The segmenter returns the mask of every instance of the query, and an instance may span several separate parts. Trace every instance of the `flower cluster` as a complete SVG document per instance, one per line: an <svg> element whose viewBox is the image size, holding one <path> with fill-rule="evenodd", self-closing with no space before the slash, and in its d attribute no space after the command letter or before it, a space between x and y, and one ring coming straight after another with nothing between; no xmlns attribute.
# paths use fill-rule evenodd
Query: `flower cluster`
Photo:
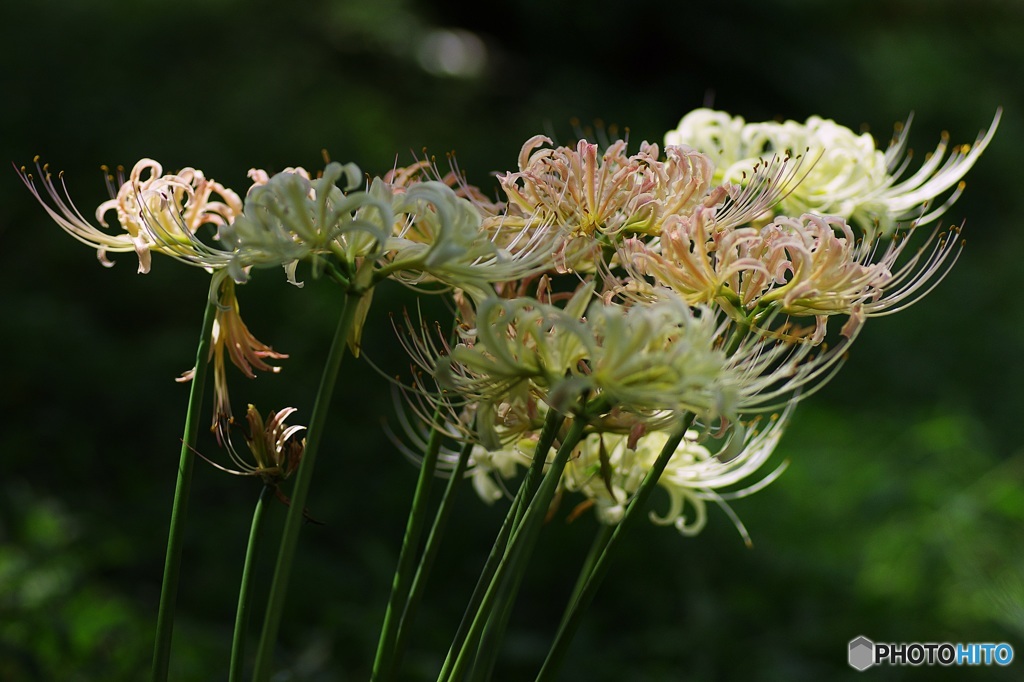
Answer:
<svg viewBox="0 0 1024 682"><path fill-rule="evenodd" d="M521 278L543 269L553 238L547 230L532 230L518 237L481 228L483 216L476 204L440 182L403 183L377 177L360 190L361 172L355 165L331 163L315 178L302 168L290 168L272 175L260 169L249 170L252 183L243 198L192 167L168 174L157 161L142 158L126 176L122 168L107 177L112 198L96 208L96 224L83 216L69 196L61 173L55 177L37 158L35 174L22 167L20 177L54 221L72 236L95 249L103 266L113 266L108 253L136 252L140 273L149 273L154 252L212 273L211 300L217 306L210 356L215 372L214 428L222 440L219 424L232 422L225 367L225 355L249 378L255 377L254 370L278 372L264 360L287 358L255 338L241 318L234 285L247 282L253 268L282 267L289 282L298 286L297 267L308 263L315 278L326 274L348 290L365 291L388 277L412 285L437 285L480 292L494 282ZM358 350L360 322L350 344ZM184 373L182 380L189 381L195 370ZM204 226L211 227L211 234L201 233ZM107 219L116 215L116 227Z"/></svg>
<svg viewBox="0 0 1024 682"><path fill-rule="evenodd" d="M189 167L167 175L157 162L144 158L126 175L109 176L112 198L98 207L95 224L83 216L45 165L20 175L54 220L73 237L93 247L105 266L110 252L136 252L140 272L149 272L152 252L210 271L216 311L209 354L215 369L215 431L229 449L232 418L224 364L227 357L247 376L279 370L267 361L288 357L255 339L240 317L235 290L259 268L282 267L289 282L302 287L298 267L362 296L348 342L357 352L373 286L386 279L447 292L458 319L450 337L409 321L401 335L417 369L408 395L425 429L439 429L451 439L443 453L452 462L468 446L468 474L485 500L499 498L523 468L546 470L564 447L573 449L559 474L559 490L584 497L579 509L593 507L602 521L615 524L648 471L665 469L657 482L669 495L668 511L652 518L689 534L703 526L705 504L749 493L777 474L737 490L771 455L797 399L810 395L834 375L866 319L898 311L930 291L955 261L961 247L958 228L936 229L915 241L919 226L937 219L963 191L961 180L991 141L999 118L972 144L949 148L947 135L919 169L904 179L907 126L901 127L887 151L829 119L751 123L724 113L703 109L688 113L660 145L645 142L632 154L626 140L558 146L542 135L525 141L515 170L497 176L499 199L493 200L456 170L443 176L432 163L422 162L365 180L357 166L332 163L315 176L301 168L249 172L252 184L242 196ZM272 416L253 471L287 473L297 427L281 427L291 408ZM265 429L249 411L252 433Z"/></svg>
<svg viewBox="0 0 1024 682"><path fill-rule="evenodd" d="M623 139L602 149L586 140L559 148L540 135L525 142L517 171L498 176L503 202L487 206L482 224L556 232L555 247L544 272L494 287L486 297L458 296L456 330L450 337L409 321L400 335L416 366L412 408L426 426L440 413L448 416L444 431L454 442L444 457L456 463L459 443L473 443L468 472L483 500L501 499L524 470L553 467L573 422L584 426L560 477L560 490L584 497L577 509L594 508L602 522L616 523L646 474L661 460L664 470L657 483L669 496L668 512L651 518L690 534L702 528L707 500L726 506L727 499L757 490L780 470L737 490L770 457L796 401L813 393L834 375L866 319L900 310L930 291L948 271L960 252L959 228L935 229L916 239L918 226L937 217L959 194L959 189L937 209L927 206L959 181L989 143L999 117L971 148L960 146L943 166L939 164L946 141L913 178L897 182L906 129L887 154L877 150L872 139L816 117L803 124L753 123L702 109L684 118L679 130L668 133L665 150L646 142L631 156ZM554 415L563 421L552 439L544 435ZM769 413L768 427L758 430L756 413Z"/></svg>

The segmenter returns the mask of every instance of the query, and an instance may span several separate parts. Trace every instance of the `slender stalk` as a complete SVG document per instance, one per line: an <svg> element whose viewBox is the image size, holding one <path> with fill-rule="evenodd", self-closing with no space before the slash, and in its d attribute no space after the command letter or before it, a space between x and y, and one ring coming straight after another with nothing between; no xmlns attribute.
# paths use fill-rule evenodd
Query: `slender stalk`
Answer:
<svg viewBox="0 0 1024 682"><path fill-rule="evenodd" d="M469 680L486 679L491 676L505 631L513 609L515 598L525 573L525 565L522 569L512 571L512 576L506 581L498 595L497 601L501 606L490 613L478 647L479 651L469 675ZM524 503L519 505L514 518L513 529L518 528L522 523L529 502L534 496L541 481L541 477L548 452L565 418L563 414L550 410L539 437L534 459L524 478L522 485Z"/></svg>
<svg viewBox="0 0 1024 682"><path fill-rule="evenodd" d="M556 678L568 647L580 624L584 612L591 602L603 578L607 572L611 556L625 528L632 523L644 508L663 472L694 418L693 413L688 413L661 450L657 459L644 478L633 497L628 504L621 520L616 526L596 561L592 565L583 585L568 606L553 643L538 675L537 682L545 682Z"/></svg>
<svg viewBox="0 0 1024 682"><path fill-rule="evenodd" d="M405 648L405 643L428 577L440 545L441 540L453 507L459 485L468 466L469 459L473 446L472 442L467 441L460 452L459 458L449 480L439 506L413 581L401 618L394 644L395 657L394 664L396 670L400 664Z"/></svg>
<svg viewBox="0 0 1024 682"><path fill-rule="evenodd" d="M544 423L538 438L533 461L527 471L521 485L524 492L524 501L528 504L533 498L540 484L543 468L549 451L555 441L558 432L565 420L565 415L553 409L549 409L546 415ZM515 518L514 528L518 528L526 509L526 505L520 505Z"/></svg>
<svg viewBox="0 0 1024 682"><path fill-rule="evenodd" d="M456 654L461 651L469 630L480 604L483 600L492 578L505 552L518 510L523 504L524 489L521 485L512 502L480 574L441 670L437 679L441 681L451 679L452 670L456 661Z"/></svg>
<svg viewBox="0 0 1024 682"><path fill-rule="evenodd" d="M213 324L216 316L218 290L221 279L212 277L198 344L193 377L191 383L182 440L176 485L172 507L158 613L151 679L155 682L163 682L167 680L184 534L194 461L194 449L198 435L199 415L202 404L210 350Z"/></svg>
<svg viewBox="0 0 1024 682"><path fill-rule="evenodd" d="M467 677L468 682L481 682L491 679L507 626L513 610L516 595L521 584L525 570L513 568L509 571L513 574L502 584L496 600L497 605L488 616L477 649L477 653Z"/></svg>
<svg viewBox="0 0 1024 682"><path fill-rule="evenodd" d="M463 644L472 622L472 616L476 613L499 563L505 554L509 536L519 525L528 502L536 491L547 455L555 440L557 433L565 419L565 415L554 410L548 410L535 450L534 459L512 502L479 577L438 678L438 680L448 680L455 662L455 654L462 650Z"/></svg>
<svg viewBox="0 0 1024 682"><path fill-rule="evenodd" d="M645 506L672 455L695 418L692 413L688 413L663 448L654 464L645 476L637 491L626 507L623 517L615 527L608 526L600 531L578 577L553 643L538 675L537 682L555 679L572 638L579 626L584 612L591 602L608 569L609 561L626 525L631 523ZM750 322L737 324L725 345L726 355L730 356L735 352L750 329Z"/></svg>
<svg viewBox="0 0 1024 682"><path fill-rule="evenodd" d="M439 414L435 412L434 419L435 423L431 430L416 486L396 569L381 631L371 677L372 681L389 680L393 678L395 658L395 643L402 613L406 606L413 577L414 565L425 523L429 493L434 477L440 446L441 432L437 425Z"/></svg>
<svg viewBox="0 0 1024 682"><path fill-rule="evenodd" d="M568 601L569 606L574 604L587 583L587 581L592 573L596 564L609 542L613 534L615 526L608 524L600 523L600 527L581 569ZM572 609L567 608L559 625L559 629L563 628Z"/></svg>
<svg viewBox="0 0 1024 682"><path fill-rule="evenodd" d="M463 671L471 658L475 658L479 648L477 644L493 610L504 608L504 604L514 600L516 593L515 586L524 571L531 551L536 543L537 538L569 456L582 438L587 420L579 414L573 421L571 427L543 478L534 497L530 502L522 518L522 522L514 532L474 618L452 670L450 680L461 680Z"/></svg>
<svg viewBox="0 0 1024 682"><path fill-rule="evenodd" d="M253 566L257 553L265 508L274 493L274 486L264 484L254 511L240 585L232 645L229 675L229 682L241 682L244 668L244 647L251 603L251 588L253 580Z"/></svg>
<svg viewBox="0 0 1024 682"><path fill-rule="evenodd" d="M326 421L339 369L347 347L347 341L355 320L360 301L365 292L349 291L346 295L344 308L340 318L324 369L307 432L305 449L296 475L270 590L265 618L257 651L253 679L257 682L265 682L269 679L271 661L286 598L290 573L300 531L316 458Z"/></svg>

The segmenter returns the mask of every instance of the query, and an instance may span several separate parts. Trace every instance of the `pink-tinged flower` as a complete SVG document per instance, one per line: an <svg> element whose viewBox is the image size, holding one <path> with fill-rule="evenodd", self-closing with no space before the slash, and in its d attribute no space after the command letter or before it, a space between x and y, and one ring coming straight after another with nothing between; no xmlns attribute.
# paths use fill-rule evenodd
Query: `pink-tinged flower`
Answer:
<svg viewBox="0 0 1024 682"><path fill-rule="evenodd" d="M55 179L46 165L40 165L37 158L36 165L43 192L36 185L36 178L23 167L20 172L22 180L54 221L73 237L97 250L97 258L107 267L114 265L107 257L108 253L135 251L138 257L140 274L150 271L152 251L174 254L179 245L196 241L195 233L204 223L220 228L229 223L242 212L242 202L234 192L209 179L199 170L187 168L173 174L164 174L160 164L150 159L143 159L134 166L127 179L118 170L116 194L113 186L114 176L107 176L114 198L101 204L95 212L101 228L109 228L106 215L113 212L123 233L111 233L94 226L76 207L68 194L62 173Z"/></svg>
<svg viewBox="0 0 1024 682"><path fill-rule="evenodd" d="M897 265L909 241L906 237L893 239L883 249L880 239L857 238L847 223L839 217L807 214L799 218L780 217L762 228L721 229L702 211L689 218L670 221L656 245L630 239L620 250L637 277L649 276L654 286L665 286L681 294L691 305L716 303L739 321L768 312L817 318L813 342L821 341L825 333L825 319L833 315L850 315L855 308L863 318L900 310L923 296L943 278L960 253L957 227L947 233L933 232L922 247L902 265ZM646 285L634 279L629 286L640 291Z"/></svg>
<svg viewBox="0 0 1024 682"><path fill-rule="evenodd" d="M619 140L600 153L597 145L583 140L574 147L543 147L550 139L539 135L526 142L520 155L519 171L498 177L508 200L505 212L485 219L485 224L514 229L549 227L557 231L559 242L553 258L553 272L602 270L603 262L602 248L634 235L656 237L671 220L685 218L700 210L711 211L720 225L737 226L762 218L778 200L784 188L792 184L803 160L786 155L773 157L753 167L743 184L711 185L714 168L708 157L689 147L668 146L662 160L658 145L643 143L639 153L627 157L625 141Z"/></svg>
<svg viewBox="0 0 1024 682"><path fill-rule="evenodd" d="M612 235L624 232L656 233L665 215L689 212L702 202L709 189L714 168L706 156L692 149L672 146L666 149L666 160L659 160L659 145L642 143L639 153L627 157L625 140L614 141L602 154L596 144L581 139L575 148L565 147L546 148L541 145L552 143L548 137L537 135L525 143L520 154L519 171L498 177L509 202L509 213L540 223L555 225L575 236Z"/></svg>
<svg viewBox="0 0 1024 682"><path fill-rule="evenodd" d="M250 187L247 193L251 193L255 188L265 186L273 176L263 169L252 168L248 171L247 175L253 183ZM298 176L307 181L312 181L313 179L309 172L304 167L287 167L279 173L293 174Z"/></svg>
<svg viewBox="0 0 1024 682"><path fill-rule="evenodd" d="M715 214L709 210L699 210L689 217L674 216L665 223L660 239L654 243L633 238L625 241L620 248L623 263L632 266L633 277L626 286L643 289L645 276L651 277L654 285L668 287L680 295L691 305L710 304L716 302L734 306L743 288L729 287L730 281L751 272L766 274L767 265L748 255L752 247L759 239L759 231L752 227L721 229L715 220Z"/></svg>

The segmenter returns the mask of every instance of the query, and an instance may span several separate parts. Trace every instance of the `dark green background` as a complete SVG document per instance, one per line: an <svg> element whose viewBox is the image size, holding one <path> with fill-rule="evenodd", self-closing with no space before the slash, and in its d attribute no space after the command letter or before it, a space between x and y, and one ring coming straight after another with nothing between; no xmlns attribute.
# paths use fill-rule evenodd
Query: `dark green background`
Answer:
<svg viewBox="0 0 1024 682"><path fill-rule="evenodd" d="M821 115L887 139L893 123L915 111L912 145L923 153L948 128L955 142L971 142L1001 104L1004 123L945 222L966 222L967 247L953 272L929 298L904 314L870 321L837 379L798 410L776 456L791 463L779 482L734 506L755 540L749 551L719 510L696 540L653 526L639 529L615 565L570 654L565 680L819 680L857 677L846 664L847 641L862 634L877 641L1007 641L1019 654L1011 669L872 669L863 679L1019 679L1024 655L1024 439L1021 167L1024 4L1013 0L766 1L621 3L608 1L451 4L408 0L278 2L229 0L95 3L43 0L0 8L0 158L21 165L37 154L65 172L73 197L84 213L107 197L99 167L154 157L170 169L191 165L242 191L247 168L321 167L321 150L377 174L426 150L441 157L452 149L471 180L490 188L490 173L513 168L521 142L540 131L571 141L575 124L629 127L632 142L659 141L685 112L706 102L753 120ZM2 409L0 496L0 680L140 680L147 674L186 388L172 380L192 363L208 277L158 256L150 275L138 276L129 253L110 271L48 220L10 170L0 184ZM279 680L366 680L416 471L387 440L380 422L394 413L385 383L365 363L347 361L308 506L325 525L304 528L281 638ZM173 680L224 680L238 578L258 483L225 475L199 462L195 477L172 666ZM240 291L243 313L255 336L292 355L280 376L233 382L234 399L269 409L294 404L306 418L341 301L327 283L289 288L276 271L262 271ZM547 527L502 654L499 680L532 679L595 525L586 518ZM407 660L407 679L432 679L503 510L482 506L466 488ZM429 74L418 62L417 45L437 27L475 32L489 50L484 75L466 80ZM365 333L372 359L392 369L404 366L387 317L408 299L396 286L380 290ZM285 508L273 507L270 546ZM271 556L266 552L260 575L265 590Z"/></svg>

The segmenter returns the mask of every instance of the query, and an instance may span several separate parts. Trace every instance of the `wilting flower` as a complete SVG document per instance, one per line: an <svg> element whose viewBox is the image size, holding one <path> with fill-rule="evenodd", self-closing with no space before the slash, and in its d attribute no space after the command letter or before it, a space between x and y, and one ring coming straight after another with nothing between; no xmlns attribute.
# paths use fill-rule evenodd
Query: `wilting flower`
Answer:
<svg viewBox="0 0 1024 682"><path fill-rule="evenodd" d="M800 181L787 187L788 192L777 210L783 215L799 215L807 212L838 215L855 223L867 233L891 233L898 222L926 223L935 220L959 197L962 187L958 184L992 140L1002 112L997 111L991 126L980 134L973 145L959 145L949 149L949 136L944 133L936 148L917 171L904 178L911 160L905 149L910 125L897 126L897 133L885 151L876 148L873 138L867 133L859 135L831 120L811 116L804 124L793 121L748 123L742 118L707 109L697 109L684 116L677 128L666 134L666 144L687 144L707 153L716 166L715 180L723 182L742 182L759 159L788 151L805 154L812 163ZM953 191L938 207L931 204L955 186Z"/></svg>
<svg viewBox="0 0 1024 682"><path fill-rule="evenodd" d="M286 424L286 420L298 410L290 407L277 412L271 411L265 420L251 403L247 408L244 438L251 457L243 456L234 446L230 437L228 424L224 426L219 438L227 450L236 469L229 469L207 459L212 464L223 471L237 475L259 476L266 485L275 487L289 477L298 468L305 446L305 439L299 436L306 426Z"/></svg>
<svg viewBox="0 0 1024 682"><path fill-rule="evenodd" d="M55 222L76 239L96 249L98 258L106 267L114 264L106 257L109 252L136 252L139 259L139 273L148 273L151 263L151 251L173 254L182 245L196 241L195 232L204 224L221 227L230 223L242 210L241 200L234 192L209 179L199 170L187 168L173 174L164 174L160 164L150 159L142 159L134 166L127 179L119 171L116 192L112 199L101 204L96 211L97 220L102 227L107 228L106 214L113 211L123 232L111 234L94 226L82 215L68 195L62 174L58 174L56 182L47 165L39 165L37 156L37 170L45 195L35 186L36 178L23 167L20 172L22 180Z"/></svg>
<svg viewBox="0 0 1024 682"><path fill-rule="evenodd" d="M247 378L256 378L256 370L277 373L282 368L267 363L266 359L287 359L288 355L277 352L254 337L242 319L235 291L235 281L218 273L221 280L211 339L210 359L213 363L215 396L212 428L221 440L223 429L234 420L230 403L226 368L225 355ZM182 382L193 380L194 367L177 380Z"/></svg>

